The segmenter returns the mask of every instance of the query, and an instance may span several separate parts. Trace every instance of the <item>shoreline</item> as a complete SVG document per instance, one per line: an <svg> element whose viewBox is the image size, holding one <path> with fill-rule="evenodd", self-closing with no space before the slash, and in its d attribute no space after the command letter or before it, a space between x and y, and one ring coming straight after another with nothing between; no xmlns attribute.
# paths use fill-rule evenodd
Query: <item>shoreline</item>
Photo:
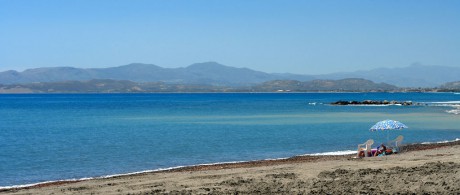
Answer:
<svg viewBox="0 0 460 195"><path fill-rule="evenodd" d="M49 187L56 187L75 184L83 182L89 182L99 180L124 179L124 178L137 177L154 174L163 174L184 173L191 172L189 173L225 170L254 168L263 167L269 167L295 164L312 163L319 163L327 161L338 161L349 160L356 154L348 154L344 155L300 155L286 158L249 161L239 162L229 162L210 164L205 164L188 166L174 167L162 169L142 171L138 172L105 176L89 178L76 179L42 182L33 184L19 185L8 187L0 187L0 193L14 192L24 190L38 190ZM402 149L402 153L419 151L434 150L445 147L460 146L460 140L457 139L453 141L430 143L420 143L404 145Z"/></svg>

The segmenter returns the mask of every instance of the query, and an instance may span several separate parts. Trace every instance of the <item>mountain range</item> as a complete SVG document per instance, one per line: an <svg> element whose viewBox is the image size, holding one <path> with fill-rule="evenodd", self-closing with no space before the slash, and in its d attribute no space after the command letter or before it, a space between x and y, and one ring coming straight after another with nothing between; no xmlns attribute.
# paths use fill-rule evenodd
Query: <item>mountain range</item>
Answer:
<svg viewBox="0 0 460 195"><path fill-rule="evenodd" d="M289 79L293 76L289 74L271 74L244 68L236 68L222 65L215 62L208 62L193 64L185 68L164 68L150 64L135 63L118 67L106 68L95 68L85 69L69 67L61 67L45 68L29 69L22 72L10 71L0 72L0 84L16 84L21 83L44 82L79 81L98 79L127 80L137 82L164 82L170 84L203 84L215 86L249 86L271 80L284 79ZM312 77L301 75L296 75L296 78L302 80L311 80Z"/></svg>
<svg viewBox="0 0 460 195"><path fill-rule="evenodd" d="M372 81L378 83L386 83L400 87L436 87L448 82L460 81L460 68L453 67L437 66L412 65L407 67L399 68L382 68L364 71L348 72L337 73L318 75L307 75L284 73L285 74L273 73L267 73L246 68L238 68L227 66L214 62L206 62L193 64L184 68L163 68L158 65L137 63L115 67L107 68L91 68L85 69L81 68L65 67L40 68L30 69L20 72L12 70L8 71L0 72L0 84L11 84L43 82L84 81L96 79L126 80L136 82L162 82L169 84L203 85L218 86L253 86L266 82L276 80L294 80L302 82L318 79L325 80L334 80L352 78L360 78Z"/></svg>
<svg viewBox="0 0 460 195"><path fill-rule="evenodd" d="M340 73L335 73L323 75L319 75L313 76L317 79L334 79L357 78L361 78L369 80L376 82L382 82L394 85L401 87L437 87L445 83L449 82L460 81L460 68L456 67L438 66L429 66L417 64L414 64L407 67L397 68L381 68L365 71L348 72Z"/></svg>

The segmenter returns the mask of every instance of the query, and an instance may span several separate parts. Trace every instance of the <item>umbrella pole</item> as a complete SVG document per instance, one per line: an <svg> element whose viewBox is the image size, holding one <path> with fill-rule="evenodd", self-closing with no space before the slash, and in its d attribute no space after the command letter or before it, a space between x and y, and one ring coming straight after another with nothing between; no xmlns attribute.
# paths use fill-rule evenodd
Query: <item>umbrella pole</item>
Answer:
<svg viewBox="0 0 460 195"><path fill-rule="evenodd" d="M385 144L388 144L389 140L389 131L387 129L387 143Z"/></svg>

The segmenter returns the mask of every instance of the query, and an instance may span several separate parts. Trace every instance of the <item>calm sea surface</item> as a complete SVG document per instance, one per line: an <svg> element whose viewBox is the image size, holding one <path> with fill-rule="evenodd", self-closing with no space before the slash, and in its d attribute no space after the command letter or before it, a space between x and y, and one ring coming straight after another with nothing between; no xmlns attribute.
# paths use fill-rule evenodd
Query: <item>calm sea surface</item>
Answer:
<svg viewBox="0 0 460 195"><path fill-rule="evenodd" d="M387 135L392 139L399 135L404 135L406 143L437 142L460 138L460 116L445 112L454 108L435 106L331 106L327 104L339 100L390 100L422 102L459 101L460 95L450 93L272 93L232 93L214 94L65 94L25 95L0 95L0 187L66 179L93 177L180 166L222 162L243 161L289 157L296 155L332 152L344 153L356 149L356 145L372 138L378 143L386 141ZM371 132L367 130L376 122L385 119L399 120L407 125L409 129L384 132Z"/></svg>

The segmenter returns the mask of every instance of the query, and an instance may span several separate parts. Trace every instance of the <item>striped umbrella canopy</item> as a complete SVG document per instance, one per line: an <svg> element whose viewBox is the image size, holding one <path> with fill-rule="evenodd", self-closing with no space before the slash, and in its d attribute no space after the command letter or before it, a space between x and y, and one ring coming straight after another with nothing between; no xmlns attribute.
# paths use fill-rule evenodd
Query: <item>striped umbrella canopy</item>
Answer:
<svg viewBox="0 0 460 195"><path fill-rule="evenodd" d="M409 128L406 125L398 121L392 120L383 120L378 122L369 129L372 131L382 130L400 129Z"/></svg>

